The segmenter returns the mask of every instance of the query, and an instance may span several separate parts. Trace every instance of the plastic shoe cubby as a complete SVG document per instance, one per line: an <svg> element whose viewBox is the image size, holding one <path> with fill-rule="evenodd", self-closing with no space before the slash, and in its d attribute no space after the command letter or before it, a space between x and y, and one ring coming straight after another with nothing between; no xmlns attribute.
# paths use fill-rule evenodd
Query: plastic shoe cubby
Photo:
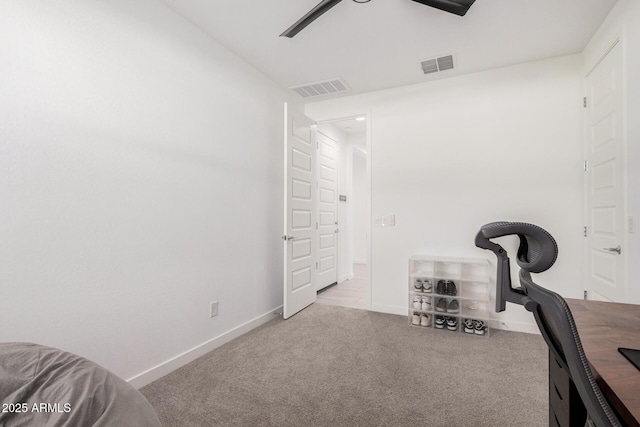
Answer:
<svg viewBox="0 0 640 427"><path fill-rule="evenodd" d="M409 259L408 290L409 324L414 327L429 328L450 332L465 333L464 320L469 319L476 324L485 326L473 336L488 336L490 315L489 309L490 289L489 262L484 259L449 258L415 255ZM430 317L429 325L425 326L412 324L414 314L421 316L426 315ZM414 307L413 302L417 299L430 298L431 304ZM436 318L445 318L444 327L440 328L436 327ZM447 318L455 319L455 326L446 323Z"/></svg>

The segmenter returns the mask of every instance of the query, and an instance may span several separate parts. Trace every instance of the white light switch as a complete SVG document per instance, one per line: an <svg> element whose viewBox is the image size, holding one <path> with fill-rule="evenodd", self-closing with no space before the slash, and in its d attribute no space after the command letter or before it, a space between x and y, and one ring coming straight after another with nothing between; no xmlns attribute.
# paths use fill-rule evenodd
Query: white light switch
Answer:
<svg viewBox="0 0 640 427"><path fill-rule="evenodd" d="M384 227L395 226L395 214L389 214L387 215L374 217L374 227Z"/></svg>
<svg viewBox="0 0 640 427"><path fill-rule="evenodd" d="M395 214L391 214L386 216L386 225L389 226L395 226Z"/></svg>

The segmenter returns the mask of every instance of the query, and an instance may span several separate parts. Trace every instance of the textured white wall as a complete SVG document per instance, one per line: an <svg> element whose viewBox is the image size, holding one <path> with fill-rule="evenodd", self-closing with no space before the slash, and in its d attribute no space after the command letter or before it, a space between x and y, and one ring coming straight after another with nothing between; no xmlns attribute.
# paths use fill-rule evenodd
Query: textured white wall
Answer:
<svg viewBox="0 0 640 427"><path fill-rule="evenodd" d="M626 235L626 242L622 242L628 269L628 302L640 304L640 284L638 280L640 276L640 265L637 261L640 257L640 209L640 119L640 81L637 77L640 73L640 2L632 0L618 0L610 14L584 50L585 64L583 72L585 76L593 67L615 39L620 37L622 41L625 80L626 122L626 145L627 187L626 191L627 207L627 215L635 217L636 231Z"/></svg>
<svg viewBox="0 0 640 427"><path fill-rule="evenodd" d="M496 220L527 221L543 226L557 238L561 254L554 269L539 275L538 281L570 298L581 295L582 259L582 106L581 55L573 55L368 94L307 104L306 113L315 120L372 110L372 216L396 214L396 227L372 228L372 306L374 310L406 314L408 257L414 254L489 258L495 264L494 254L474 247L474 236L481 225ZM536 330L532 317L522 309L511 305L509 310L498 317L517 329ZM510 250L516 243L505 242Z"/></svg>
<svg viewBox="0 0 640 427"><path fill-rule="evenodd" d="M81 1L11 0L0 2L0 341L31 341L62 348L90 358L127 379L282 305L282 140L284 91L156 0L99 0ZM209 319L209 301L219 300L219 317Z"/></svg>

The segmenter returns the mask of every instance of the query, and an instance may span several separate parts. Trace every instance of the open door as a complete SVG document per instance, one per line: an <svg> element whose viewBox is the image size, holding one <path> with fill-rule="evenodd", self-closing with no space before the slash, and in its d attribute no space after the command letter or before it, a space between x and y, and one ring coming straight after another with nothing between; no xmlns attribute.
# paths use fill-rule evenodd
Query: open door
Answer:
<svg viewBox="0 0 640 427"><path fill-rule="evenodd" d="M302 110L285 103L285 166L284 247L284 304L283 317L287 319L316 301L316 282L317 278L316 245L316 127L314 122L303 114Z"/></svg>
<svg viewBox="0 0 640 427"><path fill-rule="evenodd" d="M318 249L318 268L317 272L318 278L316 290L321 290L330 285L337 283L338 275L338 217L338 172L337 167L338 143L323 133L321 128L317 133L318 173L317 179L318 227L318 237L317 241Z"/></svg>
<svg viewBox="0 0 640 427"><path fill-rule="evenodd" d="M620 302L624 302L627 294L625 239L624 186L625 175L624 148L624 119L622 46L618 41L586 78L586 148L586 221L585 234L587 238L586 255L586 288L588 299Z"/></svg>

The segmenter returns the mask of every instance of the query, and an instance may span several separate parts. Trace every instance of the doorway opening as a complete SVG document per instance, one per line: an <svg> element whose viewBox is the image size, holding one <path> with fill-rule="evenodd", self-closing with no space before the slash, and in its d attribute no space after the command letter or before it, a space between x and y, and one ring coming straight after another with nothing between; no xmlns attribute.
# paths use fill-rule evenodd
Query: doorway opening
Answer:
<svg viewBox="0 0 640 427"><path fill-rule="evenodd" d="M336 279L334 283L321 282L318 287L317 303L370 310L370 252L369 247L370 225L370 194L369 121L367 115L362 115L317 123L317 129L319 145L323 140L335 145L337 155L336 170L337 174L336 199L337 232L336 237ZM320 163L318 170L322 173L323 167ZM320 150L319 161L321 163L322 154Z"/></svg>

